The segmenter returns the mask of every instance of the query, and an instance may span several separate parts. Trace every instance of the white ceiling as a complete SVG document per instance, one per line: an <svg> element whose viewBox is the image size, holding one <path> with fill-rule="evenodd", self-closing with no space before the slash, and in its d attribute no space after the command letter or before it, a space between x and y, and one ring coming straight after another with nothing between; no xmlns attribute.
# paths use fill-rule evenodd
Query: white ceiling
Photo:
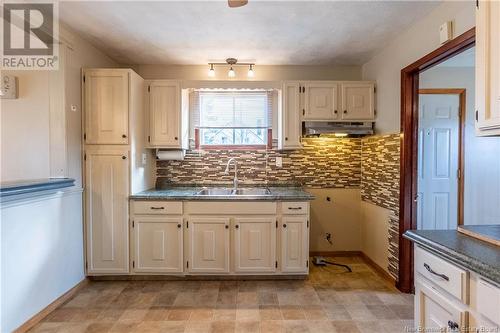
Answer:
<svg viewBox="0 0 500 333"><path fill-rule="evenodd" d="M319 65L360 65L367 61L380 49L418 19L426 15L438 5L439 1L266 1L250 0L248 5L240 8L228 8L227 1L69 1L60 3L60 17L63 22L73 28L121 64L205 64L210 61L221 61L228 57L235 57L242 61L254 61L258 64Z"/></svg>

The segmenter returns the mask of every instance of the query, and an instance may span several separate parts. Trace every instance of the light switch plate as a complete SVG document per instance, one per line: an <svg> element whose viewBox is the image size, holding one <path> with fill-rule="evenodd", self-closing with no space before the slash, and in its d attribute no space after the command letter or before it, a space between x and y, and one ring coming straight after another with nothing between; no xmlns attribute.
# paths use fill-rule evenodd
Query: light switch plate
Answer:
<svg viewBox="0 0 500 333"><path fill-rule="evenodd" d="M276 167L277 167L281 168L283 164L282 157L276 157Z"/></svg>
<svg viewBox="0 0 500 333"><path fill-rule="evenodd" d="M452 21L447 21L441 25L439 29L440 39L440 43L443 44L453 39L453 34L452 27L453 29Z"/></svg>
<svg viewBox="0 0 500 333"><path fill-rule="evenodd" d="M0 80L0 98L3 99L17 99L18 97L18 81L17 77L10 75L1 75Z"/></svg>

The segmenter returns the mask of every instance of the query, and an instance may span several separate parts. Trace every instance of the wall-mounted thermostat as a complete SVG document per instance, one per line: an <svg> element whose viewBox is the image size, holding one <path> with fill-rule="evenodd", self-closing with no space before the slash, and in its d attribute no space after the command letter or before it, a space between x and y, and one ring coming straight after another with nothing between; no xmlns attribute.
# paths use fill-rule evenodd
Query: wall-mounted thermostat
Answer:
<svg viewBox="0 0 500 333"><path fill-rule="evenodd" d="M443 44L453 39L453 26L452 21L447 21L441 25L439 29L440 37L440 43Z"/></svg>
<svg viewBox="0 0 500 333"><path fill-rule="evenodd" d="M0 98L3 99L17 99L18 96L17 92L18 88L18 82L17 77L9 75L1 75L0 78Z"/></svg>

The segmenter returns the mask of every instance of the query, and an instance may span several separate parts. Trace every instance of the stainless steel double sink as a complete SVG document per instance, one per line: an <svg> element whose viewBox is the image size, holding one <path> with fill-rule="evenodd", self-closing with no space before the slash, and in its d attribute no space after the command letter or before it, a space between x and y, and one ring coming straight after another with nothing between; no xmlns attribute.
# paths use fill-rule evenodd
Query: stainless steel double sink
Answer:
<svg viewBox="0 0 500 333"><path fill-rule="evenodd" d="M267 188L239 188L235 189L231 188L205 188L196 193L197 195L208 196L271 196L271 191Z"/></svg>

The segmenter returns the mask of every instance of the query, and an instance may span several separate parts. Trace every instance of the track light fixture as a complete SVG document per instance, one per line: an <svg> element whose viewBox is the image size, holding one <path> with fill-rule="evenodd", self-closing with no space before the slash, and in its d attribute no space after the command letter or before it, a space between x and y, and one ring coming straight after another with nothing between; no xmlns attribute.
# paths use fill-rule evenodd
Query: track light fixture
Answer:
<svg viewBox="0 0 500 333"><path fill-rule="evenodd" d="M253 78L255 75L254 66L256 65L253 63L238 63L237 59L235 58L227 58L225 64L224 62L218 63L208 63L209 67L208 76L211 77L215 77L215 71L214 67L217 66L225 66L229 65L230 67L229 71L228 72L228 78L232 78L236 77L236 73L233 67L238 66L247 66L249 67L247 75L249 78Z"/></svg>

